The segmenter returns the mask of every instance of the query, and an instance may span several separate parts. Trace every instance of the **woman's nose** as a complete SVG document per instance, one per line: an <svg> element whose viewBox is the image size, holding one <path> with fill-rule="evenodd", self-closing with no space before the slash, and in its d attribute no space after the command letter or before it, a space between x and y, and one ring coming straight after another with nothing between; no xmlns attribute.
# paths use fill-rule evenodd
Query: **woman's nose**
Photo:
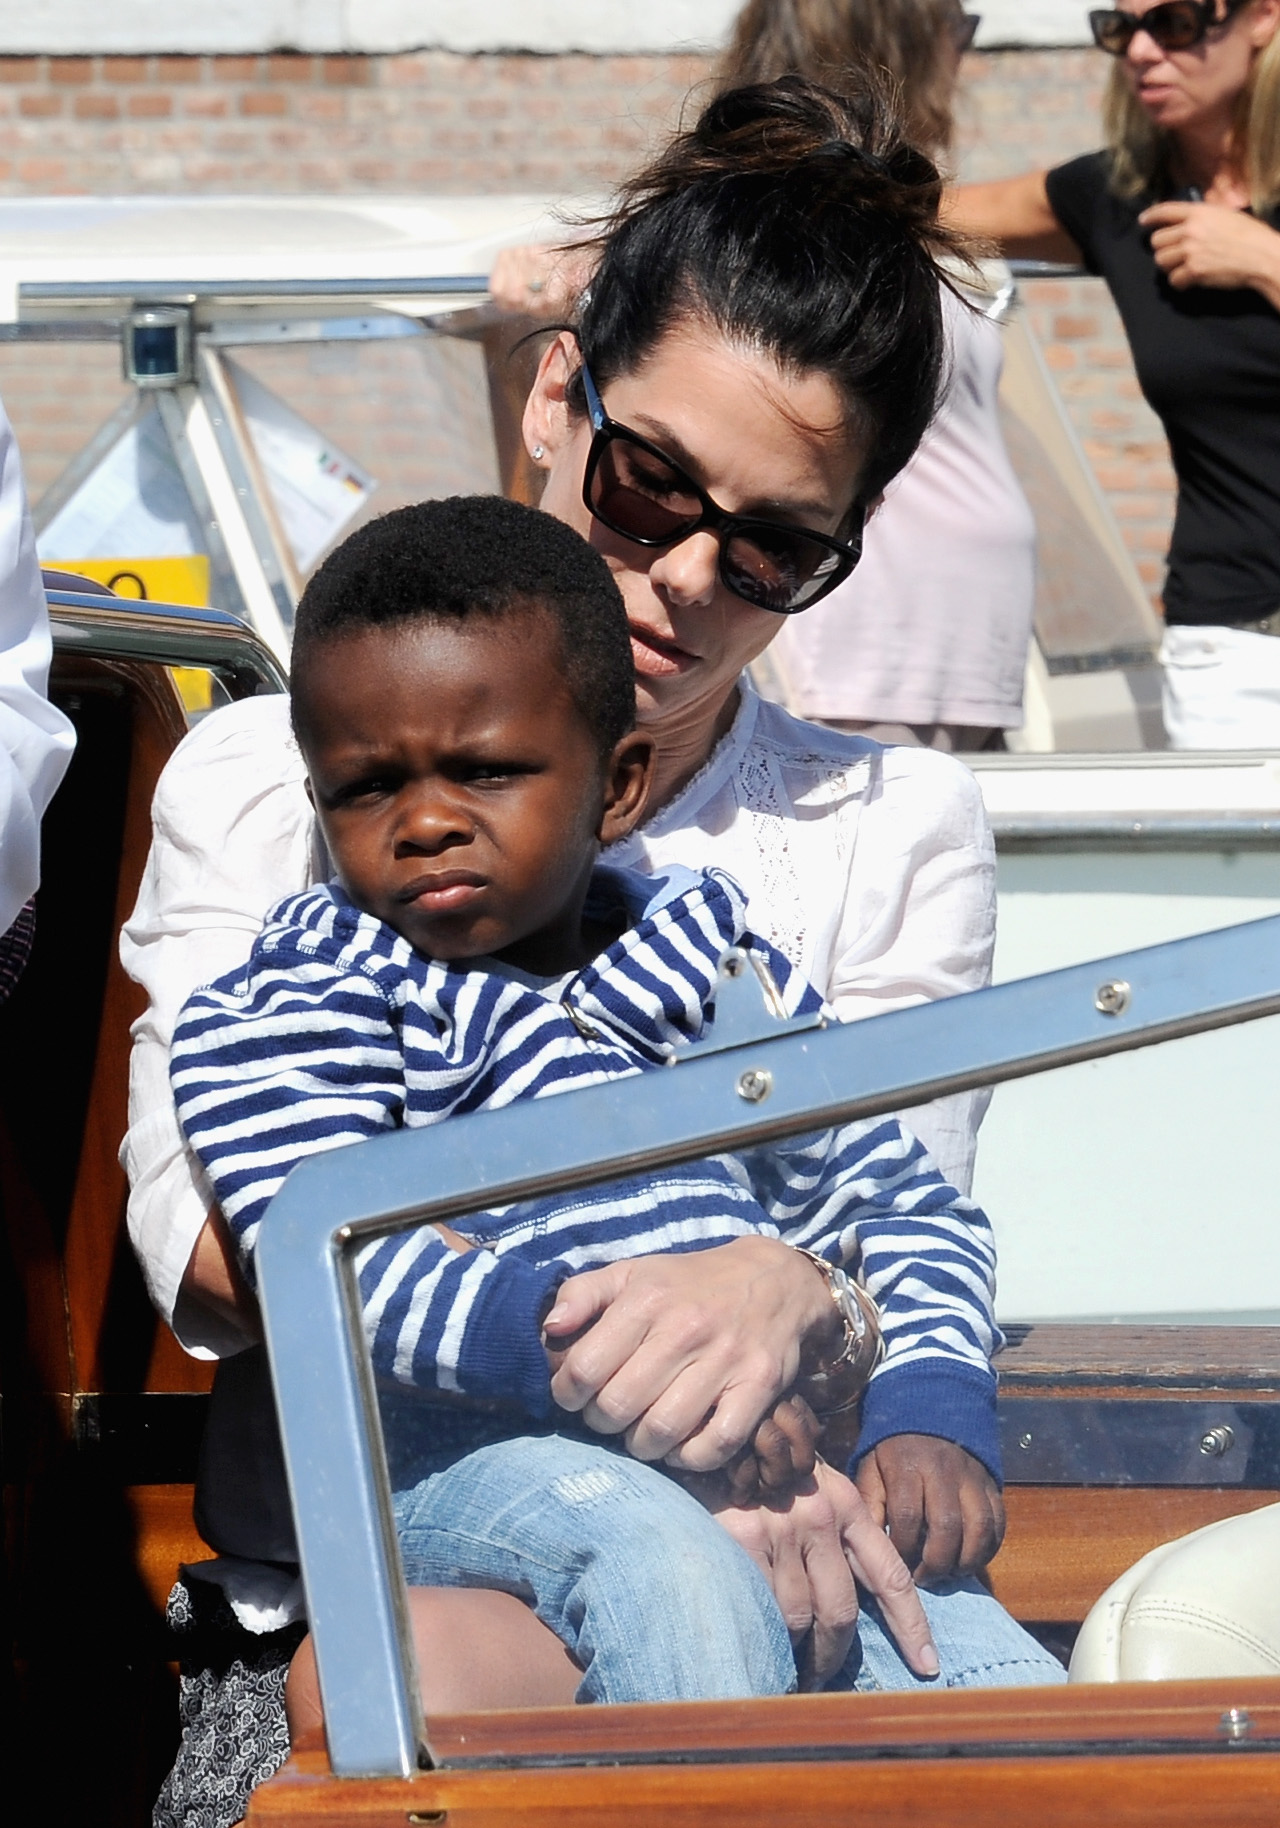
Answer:
<svg viewBox="0 0 1280 1828"><path fill-rule="evenodd" d="M719 539L710 530L701 530L661 552L650 566L650 581L661 586L668 598L685 605L708 605L714 597L718 583Z"/></svg>
<svg viewBox="0 0 1280 1828"><path fill-rule="evenodd" d="M1139 68L1146 68L1165 59L1165 52L1156 41L1145 29L1139 28L1130 41L1126 54L1127 62Z"/></svg>

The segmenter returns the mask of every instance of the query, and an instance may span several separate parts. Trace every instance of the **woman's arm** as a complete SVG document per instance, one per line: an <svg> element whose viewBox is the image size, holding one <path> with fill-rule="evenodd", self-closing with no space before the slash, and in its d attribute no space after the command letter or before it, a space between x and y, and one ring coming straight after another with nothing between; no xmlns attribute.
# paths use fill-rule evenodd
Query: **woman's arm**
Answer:
<svg viewBox="0 0 1280 1828"><path fill-rule="evenodd" d="M40 821L69 763L75 740L73 727L47 697L51 644L48 614L17 448L8 420L0 406L0 936L7 932L39 884Z"/></svg>
<svg viewBox="0 0 1280 1828"><path fill-rule="evenodd" d="M1245 212L1210 203L1171 202L1157 204L1143 212L1139 223L1149 231L1154 258L1176 290L1199 286L1227 289L1248 287L1257 290L1275 309L1280 310L1280 233Z"/></svg>
<svg viewBox="0 0 1280 1828"><path fill-rule="evenodd" d="M289 729L286 697L253 698L209 715L178 747L161 776L153 807L153 841L135 910L123 929L119 950L126 971L146 991L147 1009L135 1024L130 1068L130 1125L120 1153L130 1181L129 1228L153 1301L184 1346L200 1357L239 1351L253 1336L234 1316L252 1316L230 1278L216 1236L206 1228L215 1199L177 1124L167 1058L176 1016L193 988L246 961L267 909L284 895L304 888L324 873L314 847L314 818L305 794L303 765Z"/></svg>
<svg viewBox="0 0 1280 1828"><path fill-rule="evenodd" d="M965 185L947 191L942 211L948 222L976 240L995 243L1006 256L1076 264L1082 259L1079 247L1057 221L1049 200L1045 172L1033 172L1014 178L989 183Z"/></svg>

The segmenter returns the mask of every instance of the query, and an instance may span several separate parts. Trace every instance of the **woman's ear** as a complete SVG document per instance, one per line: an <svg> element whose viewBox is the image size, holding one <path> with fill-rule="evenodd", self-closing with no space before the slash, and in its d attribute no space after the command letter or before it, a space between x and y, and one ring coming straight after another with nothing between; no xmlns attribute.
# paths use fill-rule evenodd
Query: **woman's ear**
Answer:
<svg viewBox="0 0 1280 1828"><path fill-rule="evenodd" d="M573 433L573 418L567 398L569 384L580 363L576 340L570 332L561 332L544 352L524 410L522 430L526 447L533 461L541 467L550 469L552 461Z"/></svg>
<svg viewBox="0 0 1280 1828"><path fill-rule="evenodd" d="M642 818L651 788L657 746L649 734L635 729L615 746L606 766L603 809L596 835L602 847L606 847L629 835Z"/></svg>

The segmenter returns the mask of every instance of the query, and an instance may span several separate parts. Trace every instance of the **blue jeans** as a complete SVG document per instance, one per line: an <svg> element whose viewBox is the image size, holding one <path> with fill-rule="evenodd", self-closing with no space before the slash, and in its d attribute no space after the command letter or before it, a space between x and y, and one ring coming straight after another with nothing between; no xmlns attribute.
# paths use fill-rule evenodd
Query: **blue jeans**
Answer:
<svg viewBox="0 0 1280 1828"><path fill-rule="evenodd" d="M668 1477L603 1442L566 1432L492 1439L470 1452L433 1454L437 1469L403 1488L392 1460L397 1525L406 1579L410 1585L495 1587L526 1599L584 1670L577 1698L585 1702L634 1702L778 1695L796 1688L797 1670L787 1629L767 1583L752 1560L701 1505ZM945 1686L1026 1686L1065 1681L1065 1671L975 1581L966 1579L920 1595L933 1630ZM913 1676L894 1647L875 1602L864 1596L858 1635L845 1666L828 1686L866 1691L931 1687Z"/></svg>

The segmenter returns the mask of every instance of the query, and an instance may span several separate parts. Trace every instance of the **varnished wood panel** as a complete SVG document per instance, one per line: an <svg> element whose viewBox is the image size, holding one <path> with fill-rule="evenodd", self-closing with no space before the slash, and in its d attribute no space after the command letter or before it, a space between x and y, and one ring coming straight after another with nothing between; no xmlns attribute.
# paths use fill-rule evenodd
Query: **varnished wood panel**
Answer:
<svg viewBox="0 0 1280 1828"><path fill-rule="evenodd" d="M65 1262L76 1385L81 1390L97 1391L107 1384L102 1356L102 1340L122 1236L127 1188L117 1153L127 1122L129 1027L145 1005L141 991L123 972L114 937L133 908L150 844L150 807L159 773L186 727L180 699L167 671L153 667L98 661L99 671L126 686L131 710L131 750L122 847L116 888L113 933L90 1096L66 1241Z"/></svg>
<svg viewBox="0 0 1280 1828"><path fill-rule="evenodd" d="M1180 1394L1280 1390L1280 1327L1197 1327L1156 1325L1039 1323L1008 1328L1009 1342L998 1358L1002 1390L1011 1394L1070 1389L1074 1395L1089 1390L1114 1394L1126 1389L1149 1397L1163 1390Z"/></svg>
<svg viewBox="0 0 1280 1828"><path fill-rule="evenodd" d="M333 1824L418 1824L442 1817L459 1828L514 1828L521 1822L710 1824L785 1823L801 1828L836 1823L943 1828L985 1823L1042 1828L1095 1828L1096 1822L1182 1828L1274 1823L1280 1814L1280 1681L1254 1680L1027 1690L921 1692L907 1695L789 1697L782 1700L688 1705L548 1709L443 1718L430 1723L434 1755L446 1762L542 1760L542 1769L447 1768L406 1780L337 1780L330 1777L322 1744L314 1737L301 1743L284 1771L254 1794L248 1813L250 1828L333 1828ZM1222 1720L1230 1707L1245 1711L1258 1751L1226 1746Z"/></svg>
<svg viewBox="0 0 1280 1828"><path fill-rule="evenodd" d="M905 1759L871 1763L773 1764L428 1775L412 1780L335 1780L298 1758L254 1794L247 1815L250 1828L332 1828L337 1823L399 1828L438 1821L455 1828L518 1828L518 1824L662 1824L662 1828L732 1828L751 1823L805 1828L1008 1828L1095 1828L1099 1822L1125 1828L1271 1828L1280 1817L1280 1756L1221 1754L1204 1756L971 1759Z"/></svg>
<svg viewBox="0 0 1280 1828"><path fill-rule="evenodd" d="M180 1564L205 1561L213 1554L197 1533L192 1514L194 1488L190 1485L150 1485L125 1488L125 1497L135 1528L135 1566L149 1598L162 1613Z"/></svg>
<svg viewBox="0 0 1280 1828"><path fill-rule="evenodd" d="M1048 1622L1080 1622L1107 1586L1149 1550L1213 1522L1276 1502L1280 1494L1237 1489L1167 1488L1089 1488L1013 1486L1005 1494L1009 1522L1005 1542L989 1573L994 1593L1017 1618Z"/></svg>

